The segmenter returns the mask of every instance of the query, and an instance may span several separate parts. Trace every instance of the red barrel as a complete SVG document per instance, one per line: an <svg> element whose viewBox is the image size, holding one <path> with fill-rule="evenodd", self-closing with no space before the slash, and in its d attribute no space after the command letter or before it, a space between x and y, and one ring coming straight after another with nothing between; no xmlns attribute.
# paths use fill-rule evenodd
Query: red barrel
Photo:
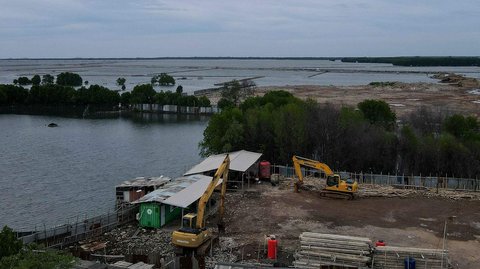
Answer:
<svg viewBox="0 0 480 269"><path fill-rule="evenodd" d="M271 166L270 162L266 161L261 161L259 164L259 178L262 179L270 179L271 173L270 175L270 170Z"/></svg>
<svg viewBox="0 0 480 269"><path fill-rule="evenodd" d="M274 260L276 259L277 251L277 240L276 240L273 238L268 240L268 255L267 253L268 258Z"/></svg>

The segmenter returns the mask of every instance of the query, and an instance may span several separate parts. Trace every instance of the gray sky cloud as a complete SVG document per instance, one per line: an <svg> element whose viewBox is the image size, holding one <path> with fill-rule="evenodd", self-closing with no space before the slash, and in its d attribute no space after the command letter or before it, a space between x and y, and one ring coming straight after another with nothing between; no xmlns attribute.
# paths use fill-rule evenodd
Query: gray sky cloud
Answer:
<svg viewBox="0 0 480 269"><path fill-rule="evenodd" d="M202 1L140 0L135 1L115 0L41 0L0 0L0 58L21 57L146 57L169 56L379 56L402 55L480 55L480 2L473 0L452 1L414 0L395 1L389 0L361 0L357 1L337 0L295 0L231 1L209 0Z"/></svg>

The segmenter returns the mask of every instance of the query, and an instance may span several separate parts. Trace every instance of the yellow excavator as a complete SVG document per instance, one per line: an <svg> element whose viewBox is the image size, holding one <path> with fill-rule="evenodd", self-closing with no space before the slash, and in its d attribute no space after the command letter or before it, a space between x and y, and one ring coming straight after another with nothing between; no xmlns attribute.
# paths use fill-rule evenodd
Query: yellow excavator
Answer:
<svg viewBox="0 0 480 269"><path fill-rule="evenodd" d="M328 165L317 161L294 155L292 158L296 174L299 180L294 184L295 192L299 192L299 188L303 183L303 174L300 167L307 167L322 171L327 175L325 188L321 192L322 197L328 195L326 194L331 194L345 196L350 199L354 199L354 195L358 189L358 183L351 179L342 179L339 174L334 174Z"/></svg>
<svg viewBox="0 0 480 269"><path fill-rule="evenodd" d="M204 219L206 206L208 201L210 198L220 179L222 179L219 210L219 222L221 222L224 211L224 201L225 195L230 162L228 153L224 160L217 170L206 190L199 200L198 204L197 213L189 213L183 216L182 221L182 227L172 233L172 243L178 247L190 249L194 249L198 248L209 241L212 237L211 231L206 228Z"/></svg>

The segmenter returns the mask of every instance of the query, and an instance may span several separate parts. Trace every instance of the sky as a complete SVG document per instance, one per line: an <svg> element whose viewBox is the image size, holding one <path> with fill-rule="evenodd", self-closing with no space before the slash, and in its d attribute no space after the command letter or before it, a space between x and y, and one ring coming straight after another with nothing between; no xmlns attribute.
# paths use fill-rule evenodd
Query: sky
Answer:
<svg viewBox="0 0 480 269"><path fill-rule="evenodd" d="M414 55L429 56L480 56L480 1L476 0L395 0L245 0L240 1L220 0L96 0L0 0L0 58L127 57L188 57L192 56L279 57L389 56L410 56Z"/></svg>

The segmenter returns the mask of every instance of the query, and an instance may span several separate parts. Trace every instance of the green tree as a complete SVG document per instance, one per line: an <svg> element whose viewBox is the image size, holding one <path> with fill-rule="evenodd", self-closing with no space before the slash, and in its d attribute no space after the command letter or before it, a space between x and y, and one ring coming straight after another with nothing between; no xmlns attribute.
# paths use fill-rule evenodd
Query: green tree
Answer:
<svg viewBox="0 0 480 269"><path fill-rule="evenodd" d="M471 116L463 117L465 116L456 114L449 117L447 117L444 123L444 127L446 131L458 138L466 140L480 140L479 124L476 118Z"/></svg>
<svg viewBox="0 0 480 269"><path fill-rule="evenodd" d="M105 87L97 85L90 85L90 88L82 87L76 91L76 99L78 104L82 104L85 105L89 104L104 105L117 105L120 101L120 97L119 93L111 90Z"/></svg>
<svg viewBox="0 0 480 269"><path fill-rule="evenodd" d="M154 97L156 93L151 84L141 84L143 85L138 85L134 87L131 93L131 103L138 103L136 104L145 103L150 103L150 104L154 102Z"/></svg>
<svg viewBox="0 0 480 269"><path fill-rule="evenodd" d="M75 101L76 90L72 87L62 86L54 84L46 84L44 85L32 86L27 98L27 103L30 104L53 105L62 105L73 104Z"/></svg>
<svg viewBox="0 0 480 269"><path fill-rule="evenodd" d="M26 249L22 250L17 254L2 258L0 261L0 268L21 269L66 269L73 268L76 259L69 254L53 250L43 249L38 248L36 245L29 245Z"/></svg>
<svg viewBox="0 0 480 269"><path fill-rule="evenodd" d="M33 85L39 85L41 82L41 77L37 74L33 76L31 80L31 81Z"/></svg>
<svg viewBox="0 0 480 269"><path fill-rule="evenodd" d="M27 77L19 77L18 80L17 79L19 85L28 85L32 84L32 81Z"/></svg>
<svg viewBox="0 0 480 269"><path fill-rule="evenodd" d="M0 233L0 260L1 258L6 257L17 254L21 249L23 245L22 241L18 240L13 230L7 226L4 226L1 232ZM0 268L6 268L1 266L0 266Z"/></svg>
<svg viewBox="0 0 480 269"><path fill-rule="evenodd" d="M0 87L0 105L4 105L8 103L8 100L6 92Z"/></svg>
<svg viewBox="0 0 480 269"><path fill-rule="evenodd" d="M159 85L165 86L170 85L175 85L175 79L171 76L166 73L161 73L159 77L158 76L158 81Z"/></svg>
<svg viewBox="0 0 480 269"><path fill-rule="evenodd" d="M184 86L180 85L176 88L176 93L181 94L183 93L183 87Z"/></svg>
<svg viewBox="0 0 480 269"><path fill-rule="evenodd" d="M58 75L57 74L57 78L56 82L58 85L67 86L82 86L83 82L83 81L82 77L78 74L69 72L63 72Z"/></svg>
<svg viewBox="0 0 480 269"><path fill-rule="evenodd" d="M13 85L0 85L0 89L4 94L6 97L6 101L5 103L9 105L13 105L24 104L27 98L29 93L28 90L22 87Z"/></svg>
<svg viewBox="0 0 480 269"><path fill-rule="evenodd" d="M358 108L363 112L365 118L370 121L370 123L378 125L383 127L386 129L391 130L395 125L396 116L394 112L390 108L386 102L382 100L366 100L358 104Z"/></svg>
<svg viewBox="0 0 480 269"><path fill-rule="evenodd" d="M206 96L202 96L198 98L198 103L197 103L199 107L209 107L211 106L211 102Z"/></svg>
<svg viewBox="0 0 480 269"><path fill-rule="evenodd" d="M207 127L204 132L204 139L199 145L202 156L207 156L233 150L241 149L243 144L243 131L242 120L243 116L242 111L237 108L232 108L222 111L222 113L213 115Z"/></svg>
<svg viewBox="0 0 480 269"><path fill-rule="evenodd" d="M158 77L157 76L153 76L151 79L151 85L155 85L158 81Z"/></svg>
<svg viewBox="0 0 480 269"><path fill-rule="evenodd" d="M125 90L126 86L125 87L126 79L122 77L118 77L120 78L117 78L116 82L118 86L121 86L121 89L124 90Z"/></svg>
<svg viewBox="0 0 480 269"><path fill-rule="evenodd" d="M40 83L45 84L53 84L55 79L54 76L53 76L49 74L46 74L42 76L42 82Z"/></svg>
<svg viewBox="0 0 480 269"><path fill-rule="evenodd" d="M236 106L239 105L240 100L241 96L241 88L240 83L236 80L232 81L232 82L225 84L221 92L221 97L226 100L232 103Z"/></svg>
<svg viewBox="0 0 480 269"><path fill-rule="evenodd" d="M126 105L130 104L131 94L130 92L125 92L121 94L120 99L122 101L120 101L122 105Z"/></svg>
<svg viewBox="0 0 480 269"><path fill-rule="evenodd" d="M224 109L232 107L235 107L235 103L229 99L225 98L221 98L218 102L217 105L219 108L223 110Z"/></svg>

